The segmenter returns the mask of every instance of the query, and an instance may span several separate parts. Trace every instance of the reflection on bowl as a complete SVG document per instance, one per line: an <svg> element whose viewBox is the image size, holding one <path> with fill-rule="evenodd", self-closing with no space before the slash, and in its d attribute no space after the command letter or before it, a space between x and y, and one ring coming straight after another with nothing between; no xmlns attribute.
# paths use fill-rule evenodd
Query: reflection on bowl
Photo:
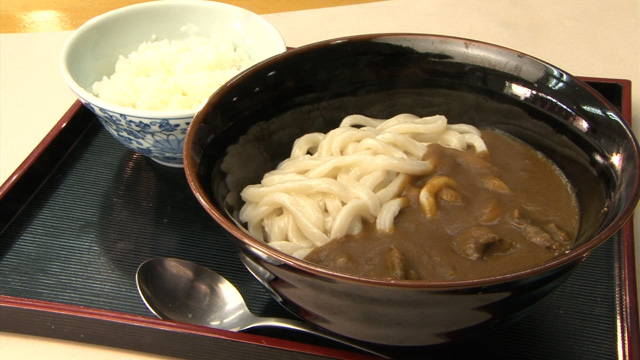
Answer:
<svg viewBox="0 0 640 360"><path fill-rule="evenodd" d="M621 115L589 86L567 73L540 60L509 49L465 39L415 34L380 34L349 37L308 45L277 56L249 70L217 91L196 116L188 132L185 147L185 169L190 186L202 205L228 232L247 267L283 305L306 320L333 332L360 340L387 345L413 346L434 344L463 338L517 318L560 284L589 253L618 230L631 215L638 200L639 155L637 142ZM264 174L289 155L294 139L310 132L326 132L336 127L346 115L359 114L379 118L389 118L400 113L410 113L422 116L443 114L452 122L502 130L529 144L552 160L561 170L575 189L580 213L580 226L575 243L570 250L542 263L507 274L474 280L438 281L384 281L342 274L287 255L252 237L237 216L241 205L236 195L247 185L258 183ZM228 148L231 144L242 156L232 161ZM220 168L223 161L237 163L234 167Z"/></svg>
<svg viewBox="0 0 640 360"><path fill-rule="evenodd" d="M63 77L82 103L94 112L107 130L123 145L162 164L181 168L184 140L187 130L198 108L183 110L147 110L123 106L94 95L91 88L94 83L113 74L119 57L128 55L137 49L140 44L154 40L181 40L190 35L209 38L216 37L232 41L234 46L245 53L256 63L287 50L283 39L275 28L260 16L241 8L230 5L208 1L177 1L169 0L143 3L120 8L94 18L76 30L65 43L60 60Z"/></svg>

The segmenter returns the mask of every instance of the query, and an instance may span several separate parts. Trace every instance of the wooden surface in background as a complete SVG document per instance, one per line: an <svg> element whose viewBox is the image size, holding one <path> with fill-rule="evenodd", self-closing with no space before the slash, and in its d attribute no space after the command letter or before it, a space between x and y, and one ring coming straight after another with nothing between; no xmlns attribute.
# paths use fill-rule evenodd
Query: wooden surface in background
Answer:
<svg viewBox="0 0 640 360"><path fill-rule="evenodd" d="M74 30L87 21L96 16L114 9L137 3L146 2L142 0L95 0L91 1L71 0L0 0L0 33L24 33L50 31L65 31ZM300 10L372 2L376 0L222 0L218 2L227 3L247 9L256 13L262 14Z"/></svg>

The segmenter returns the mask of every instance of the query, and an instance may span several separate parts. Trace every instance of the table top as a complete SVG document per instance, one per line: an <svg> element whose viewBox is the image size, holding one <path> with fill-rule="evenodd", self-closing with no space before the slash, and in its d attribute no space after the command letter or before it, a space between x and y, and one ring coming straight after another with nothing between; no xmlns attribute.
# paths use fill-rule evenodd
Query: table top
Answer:
<svg viewBox="0 0 640 360"><path fill-rule="evenodd" d="M74 0L61 0L53 2L46 0L3 0L0 4L0 33L26 33L48 31L62 31L73 30L92 18L108 11L132 4L146 2L138 0L96 0L91 2L89 7L86 2ZM223 2L244 8L259 14L264 14L330 7L353 4L369 3L376 0L271 0L267 1L261 0L227 0Z"/></svg>
<svg viewBox="0 0 640 360"><path fill-rule="evenodd" d="M220 0L261 14L279 29L289 46L298 46L315 41L346 35L375 32L412 32L435 33L476 39L516 49L543 59L576 75L628 79L635 85L640 83L640 0L621 0L613 7L599 0L573 0L562 2L547 0L532 2L506 2L499 0L476 2L465 0L389 0L385 1L345 0ZM99 0L88 2L73 0L1 0L0 5L0 81L1 85L0 110L0 183L4 182L69 107L75 98L62 81L57 64L59 52L69 33L91 18L107 11L141 1L135 0ZM127 359L160 359L157 356L72 342L5 333L0 333L0 347L3 359L41 358L68 359L92 357ZM633 131L640 132L640 91L632 91ZM637 215L634 221L636 229L640 229ZM24 127L24 118L29 120L29 127ZM636 244L636 259L640 247Z"/></svg>

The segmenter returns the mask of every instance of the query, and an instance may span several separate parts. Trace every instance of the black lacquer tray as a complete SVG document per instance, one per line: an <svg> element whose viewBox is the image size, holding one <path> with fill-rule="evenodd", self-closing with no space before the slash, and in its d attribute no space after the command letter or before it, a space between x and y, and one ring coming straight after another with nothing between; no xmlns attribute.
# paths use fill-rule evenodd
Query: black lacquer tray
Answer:
<svg viewBox="0 0 640 360"><path fill-rule="evenodd" d="M202 209L189 189L183 170L164 167L123 147L103 129L93 114L77 101L33 153L0 189L0 331L30 334L111 346L189 359L265 359L366 358L370 357L334 343L295 333L270 329L252 333L235 333L155 319L139 298L134 279L137 266L145 259L161 256L177 257L194 261L218 271L232 281L243 293L252 311L258 315L292 317L278 305L243 266L223 231ZM634 359L640 356L633 228L631 220L618 233L592 253L560 288L542 301L524 318L485 336L466 342L415 349L381 349L399 358L442 359L474 358L515 359ZM628 80L584 78L621 110L626 119L631 119L631 84Z"/></svg>

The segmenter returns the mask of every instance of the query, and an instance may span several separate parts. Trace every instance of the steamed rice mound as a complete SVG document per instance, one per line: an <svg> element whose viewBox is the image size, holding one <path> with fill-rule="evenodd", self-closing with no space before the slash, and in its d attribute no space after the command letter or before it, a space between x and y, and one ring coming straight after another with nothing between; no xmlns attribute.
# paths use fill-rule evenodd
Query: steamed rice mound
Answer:
<svg viewBox="0 0 640 360"><path fill-rule="evenodd" d="M143 42L138 49L125 57L121 55L116 64L114 74L94 83L91 91L101 99L121 106L136 109L169 111L174 110L189 110L196 109L217 89L234 76L253 64L247 53L235 48L231 41L223 41L202 37L191 36L183 40L163 40Z"/></svg>

